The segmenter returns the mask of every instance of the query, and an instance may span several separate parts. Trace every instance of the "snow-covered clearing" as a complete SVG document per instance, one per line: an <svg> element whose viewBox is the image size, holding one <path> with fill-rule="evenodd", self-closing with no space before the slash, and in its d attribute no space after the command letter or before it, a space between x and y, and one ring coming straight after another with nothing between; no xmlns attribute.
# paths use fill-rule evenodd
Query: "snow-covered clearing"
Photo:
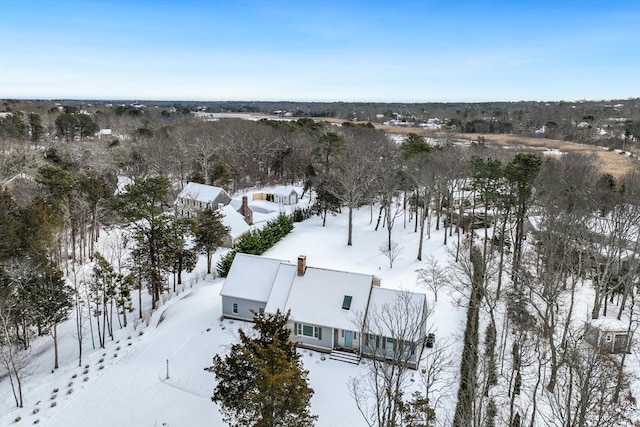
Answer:
<svg viewBox="0 0 640 427"><path fill-rule="evenodd" d="M186 279L186 289L154 312L146 328L143 321L134 331L133 324L117 331L115 340L107 342L105 349L91 350L91 338L85 338L85 356L80 368L77 359L77 344L73 320L61 326L61 367L52 373L51 338L39 338L34 351L34 371L25 384L25 408L14 409L10 386L5 377L0 386L1 400L0 425L12 424L17 416L21 417L20 425L32 424L37 420L44 426L134 426L223 425L217 405L210 400L214 384L213 376L202 369L210 365L214 354L225 352L225 347L236 339L238 327L250 328L250 324L220 319L221 310L219 293L224 280L209 277L188 287L203 272L202 258L194 273ZM403 253L390 270L387 259L378 249L386 237L386 228L374 232L375 221L370 225L370 208L362 208L354 217L354 246L346 247L347 213L328 218L326 227L322 227L321 218L315 217L296 225L293 232L264 256L295 260L299 254L307 255L309 265L373 274L381 278L383 287L425 291L417 286L415 269L424 265L416 259L418 234L413 232L413 223L407 222L407 229L403 228L401 217L397 221L393 236L403 247ZM350 376L364 373L367 364L357 366L327 359L321 361L322 353L300 350L315 394L312 400L312 412L319 415L318 426L364 425L363 420L347 390L346 383ZM447 295L441 295L429 325L437 337L460 336L463 325L463 310L453 310ZM441 233L434 233L425 246L426 253L446 259ZM276 204L272 204L274 216L281 210ZM169 379L165 379L169 360Z"/></svg>
<svg viewBox="0 0 640 427"><path fill-rule="evenodd" d="M51 337L38 338L33 351L33 372L25 382L25 408L15 408L9 382L3 376L0 386L0 426L37 424L54 427L175 426L224 426L218 406L210 400L214 386L214 376L202 369L211 365L213 355L225 352L228 345L236 340L238 327L250 328L252 324L221 319L221 291L223 279L208 277L202 281L205 261L202 256L196 269L185 278L185 289L172 297L152 314L147 327L143 321L116 331L114 340L107 342L105 349L92 349L88 327L85 327L84 355L82 365L78 366L75 325L72 319L60 327L60 368L54 372ZM378 212L364 206L354 213L353 247L347 246L347 212L329 217L325 228L318 216L296 225L292 233L264 255L294 261L300 255L306 255L309 266L329 268L371 274L379 276L383 287L424 292L433 306L427 328L436 334L436 347L446 340L452 341L453 364L446 375L456 376L465 318L465 309L459 305L460 294L443 288L438 295L438 302L434 301L432 292L418 284L416 269L426 267L425 261L416 261L419 233L414 232L414 223L401 217L396 219L392 237L404 250L391 269L388 260L378 249L387 237L387 228L374 229ZM310 383L314 391L311 412L319 415L317 426L366 426L347 388L348 378L366 373L367 361L358 366L328 359L322 353L300 349L305 368L309 370ZM424 260L431 256L443 264L450 263L442 232L433 227L430 239L424 241ZM454 380L442 392L438 415L439 420L449 420L454 406L457 384ZM260 201L258 206L265 209L264 219L281 211L283 206ZM420 373L416 370L412 375L412 386L421 387ZM448 246L455 247L456 238L452 237ZM423 357L428 358L432 350L426 349ZM137 310L137 297L134 293L134 306ZM219 250L214 260L224 252Z"/></svg>

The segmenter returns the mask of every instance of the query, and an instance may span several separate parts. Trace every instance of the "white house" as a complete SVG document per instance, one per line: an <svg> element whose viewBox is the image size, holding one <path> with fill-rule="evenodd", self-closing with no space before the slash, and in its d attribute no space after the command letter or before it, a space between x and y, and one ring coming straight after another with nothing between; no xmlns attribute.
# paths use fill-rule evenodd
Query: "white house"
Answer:
<svg viewBox="0 0 640 427"><path fill-rule="evenodd" d="M178 214L182 216L195 216L198 212L208 208L217 208L220 204L227 205L232 199L223 188L201 184L193 182L189 182L178 195L176 199L175 204Z"/></svg>
<svg viewBox="0 0 640 427"><path fill-rule="evenodd" d="M97 135L100 140L103 136L108 137L112 136L112 129L99 129Z"/></svg>
<svg viewBox="0 0 640 427"><path fill-rule="evenodd" d="M287 261L239 253L235 257L221 292L223 317L250 320L257 314L281 312L290 312L289 323L293 340L303 347L331 353L331 358L358 364L361 356L398 360L396 351L404 351L402 362L415 369L420 359L426 331L426 295L379 288L380 280L372 275L312 267L307 266L305 256L299 256L296 265ZM416 303L419 309L417 319L411 319L415 333L410 336L404 334L400 340L396 332L375 327L374 320L386 313L372 313L370 305L373 300L376 309L387 308L394 304L405 303L404 299ZM367 348L362 336L371 337L384 344L385 351L378 351L377 347Z"/></svg>

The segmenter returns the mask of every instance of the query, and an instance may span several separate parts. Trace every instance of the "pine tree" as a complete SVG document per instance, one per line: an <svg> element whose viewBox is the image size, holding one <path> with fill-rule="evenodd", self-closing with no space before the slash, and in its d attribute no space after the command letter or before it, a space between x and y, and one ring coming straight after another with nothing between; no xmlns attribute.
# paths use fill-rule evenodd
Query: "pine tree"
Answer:
<svg viewBox="0 0 640 427"><path fill-rule="evenodd" d="M206 254L207 260L207 274L211 274L211 264L212 256L216 249L221 246L224 242L225 235L229 232L229 227L224 226L222 222L222 215L220 211L214 209L209 208L199 213L197 220L198 222L195 237L196 248L202 253Z"/></svg>
<svg viewBox="0 0 640 427"><path fill-rule="evenodd" d="M133 237L136 243L136 247L133 252L133 258L140 268L138 272L142 275L141 279L148 284L152 297L152 307L156 309L164 286L164 275L171 270L172 264L167 264L166 259L163 255L163 249L167 244L167 238L171 217L165 213L170 189L170 181L164 176L155 176L141 179L125 186L125 190L107 203L111 209L115 212L133 228Z"/></svg>
<svg viewBox="0 0 640 427"><path fill-rule="evenodd" d="M281 427L304 427L312 425L317 418L309 413L309 403L314 391L309 387L307 378L308 372L302 369L302 364L294 343L290 339L290 331L287 326L289 315L277 314L255 315L254 336L250 336L240 329L240 343L232 345L229 353L223 357L216 355L213 360L213 366L204 369L215 374L217 383L211 400L220 405L225 422L234 427L246 426Z"/></svg>

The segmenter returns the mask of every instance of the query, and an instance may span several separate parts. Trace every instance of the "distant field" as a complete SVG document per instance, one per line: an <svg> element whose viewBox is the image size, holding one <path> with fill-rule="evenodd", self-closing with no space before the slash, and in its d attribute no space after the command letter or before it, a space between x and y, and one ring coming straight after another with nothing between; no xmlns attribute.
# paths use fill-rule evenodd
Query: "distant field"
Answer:
<svg viewBox="0 0 640 427"><path fill-rule="evenodd" d="M602 172L610 173L616 177L620 177L632 171L640 169L640 150L634 149L635 159L613 151L609 151L603 147L595 146L560 140L527 137L513 134L480 134L466 133L452 135L456 138L471 140L475 140L480 136L484 137L486 144L492 146L515 147L520 146L541 149L558 150L562 152L581 152L587 154L594 154L599 160L600 168ZM431 130L407 127L393 126L388 126L380 124L374 124L375 127L389 133L400 134L417 133L425 136L438 137L444 137L444 133ZM314 120L335 123L342 123L348 120L341 119L320 117L313 117Z"/></svg>
<svg viewBox="0 0 640 427"><path fill-rule="evenodd" d="M617 177L620 177L631 171L636 170L640 167L640 161L638 157L640 153L638 150L633 151L637 158L632 158L614 151L609 151L604 147L582 144L573 142L549 139L528 137L510 134L457 134L453 136L462 139L475 140L480 136L484 137L486 145L495 146L522 146L543 149L543 148L557 150L564 152L579 152L596 155L599 160L602 172L607 172ZM441 133L435 133L432 131L413 128L405 128L394 126L375 125L376 127L390 133L396 133L400 134L411 133L417 133L427 136L445 136Z"/></svg>

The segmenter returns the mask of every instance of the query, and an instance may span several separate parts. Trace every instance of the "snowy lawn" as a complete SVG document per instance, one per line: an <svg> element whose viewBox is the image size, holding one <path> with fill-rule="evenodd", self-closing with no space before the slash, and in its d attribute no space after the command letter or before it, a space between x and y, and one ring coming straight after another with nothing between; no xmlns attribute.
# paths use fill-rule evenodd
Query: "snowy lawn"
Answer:
<svg viewBox="0 0 640 427"><path fill-rule="evenodd" d="M34 350L34 372L25 382L25 408L15 408L10 386L5 376L0 385L0 425L31 425L36 422L45 426L106 426L223 426L219 408L210 399L214 385L214 376L202 369L211 365L213 354L225 352L228 345L236 340L238 327L251 328L251 324L221 319L220 291L224 280L209 278L174 296L152 314L148 327L143 323L118 330L114 341L108 341L105 349L91 350L91 338L85 339L85 356L79 368L77 357L77 346L73 320L61 326L61 368L52 373L51 338L40 338ZM416 260L419 233L414 233L412 221L403 228L403 217L397 218L392 237L404 250L392 269L378 248L387 238L386 227L374 232L375 214L371 224L369 207L354 213L354 246L347 247L347 212L327 219L326 228L317 216L296 225L293 232L264 256L294 260L300 255L306 255L308 265L378 275L382 280L382 287L426 292L429 301L433 304L433 294L418 285L416 269L426 267L425 263ZM366 373L366 362L358 366L322 358L322 353L299 349L314 392L311 412L319 415L317 426L355 426L366 425L347 390L348 378ZM464 309L457 307L453 299L443 288L429 320L428 329L436 334L436 345L447 338L457 339L460 346L464 323ZM431 254L443 263L448 263L442 232L433 231L430 241L425 238L424 259ZM412 372L416 388L420 384L418 372ZM169 363L169 376L167 380L167 359ZM18 415L23 419L13 424ZM456 386L449 393L454 397Z"/></svg>

